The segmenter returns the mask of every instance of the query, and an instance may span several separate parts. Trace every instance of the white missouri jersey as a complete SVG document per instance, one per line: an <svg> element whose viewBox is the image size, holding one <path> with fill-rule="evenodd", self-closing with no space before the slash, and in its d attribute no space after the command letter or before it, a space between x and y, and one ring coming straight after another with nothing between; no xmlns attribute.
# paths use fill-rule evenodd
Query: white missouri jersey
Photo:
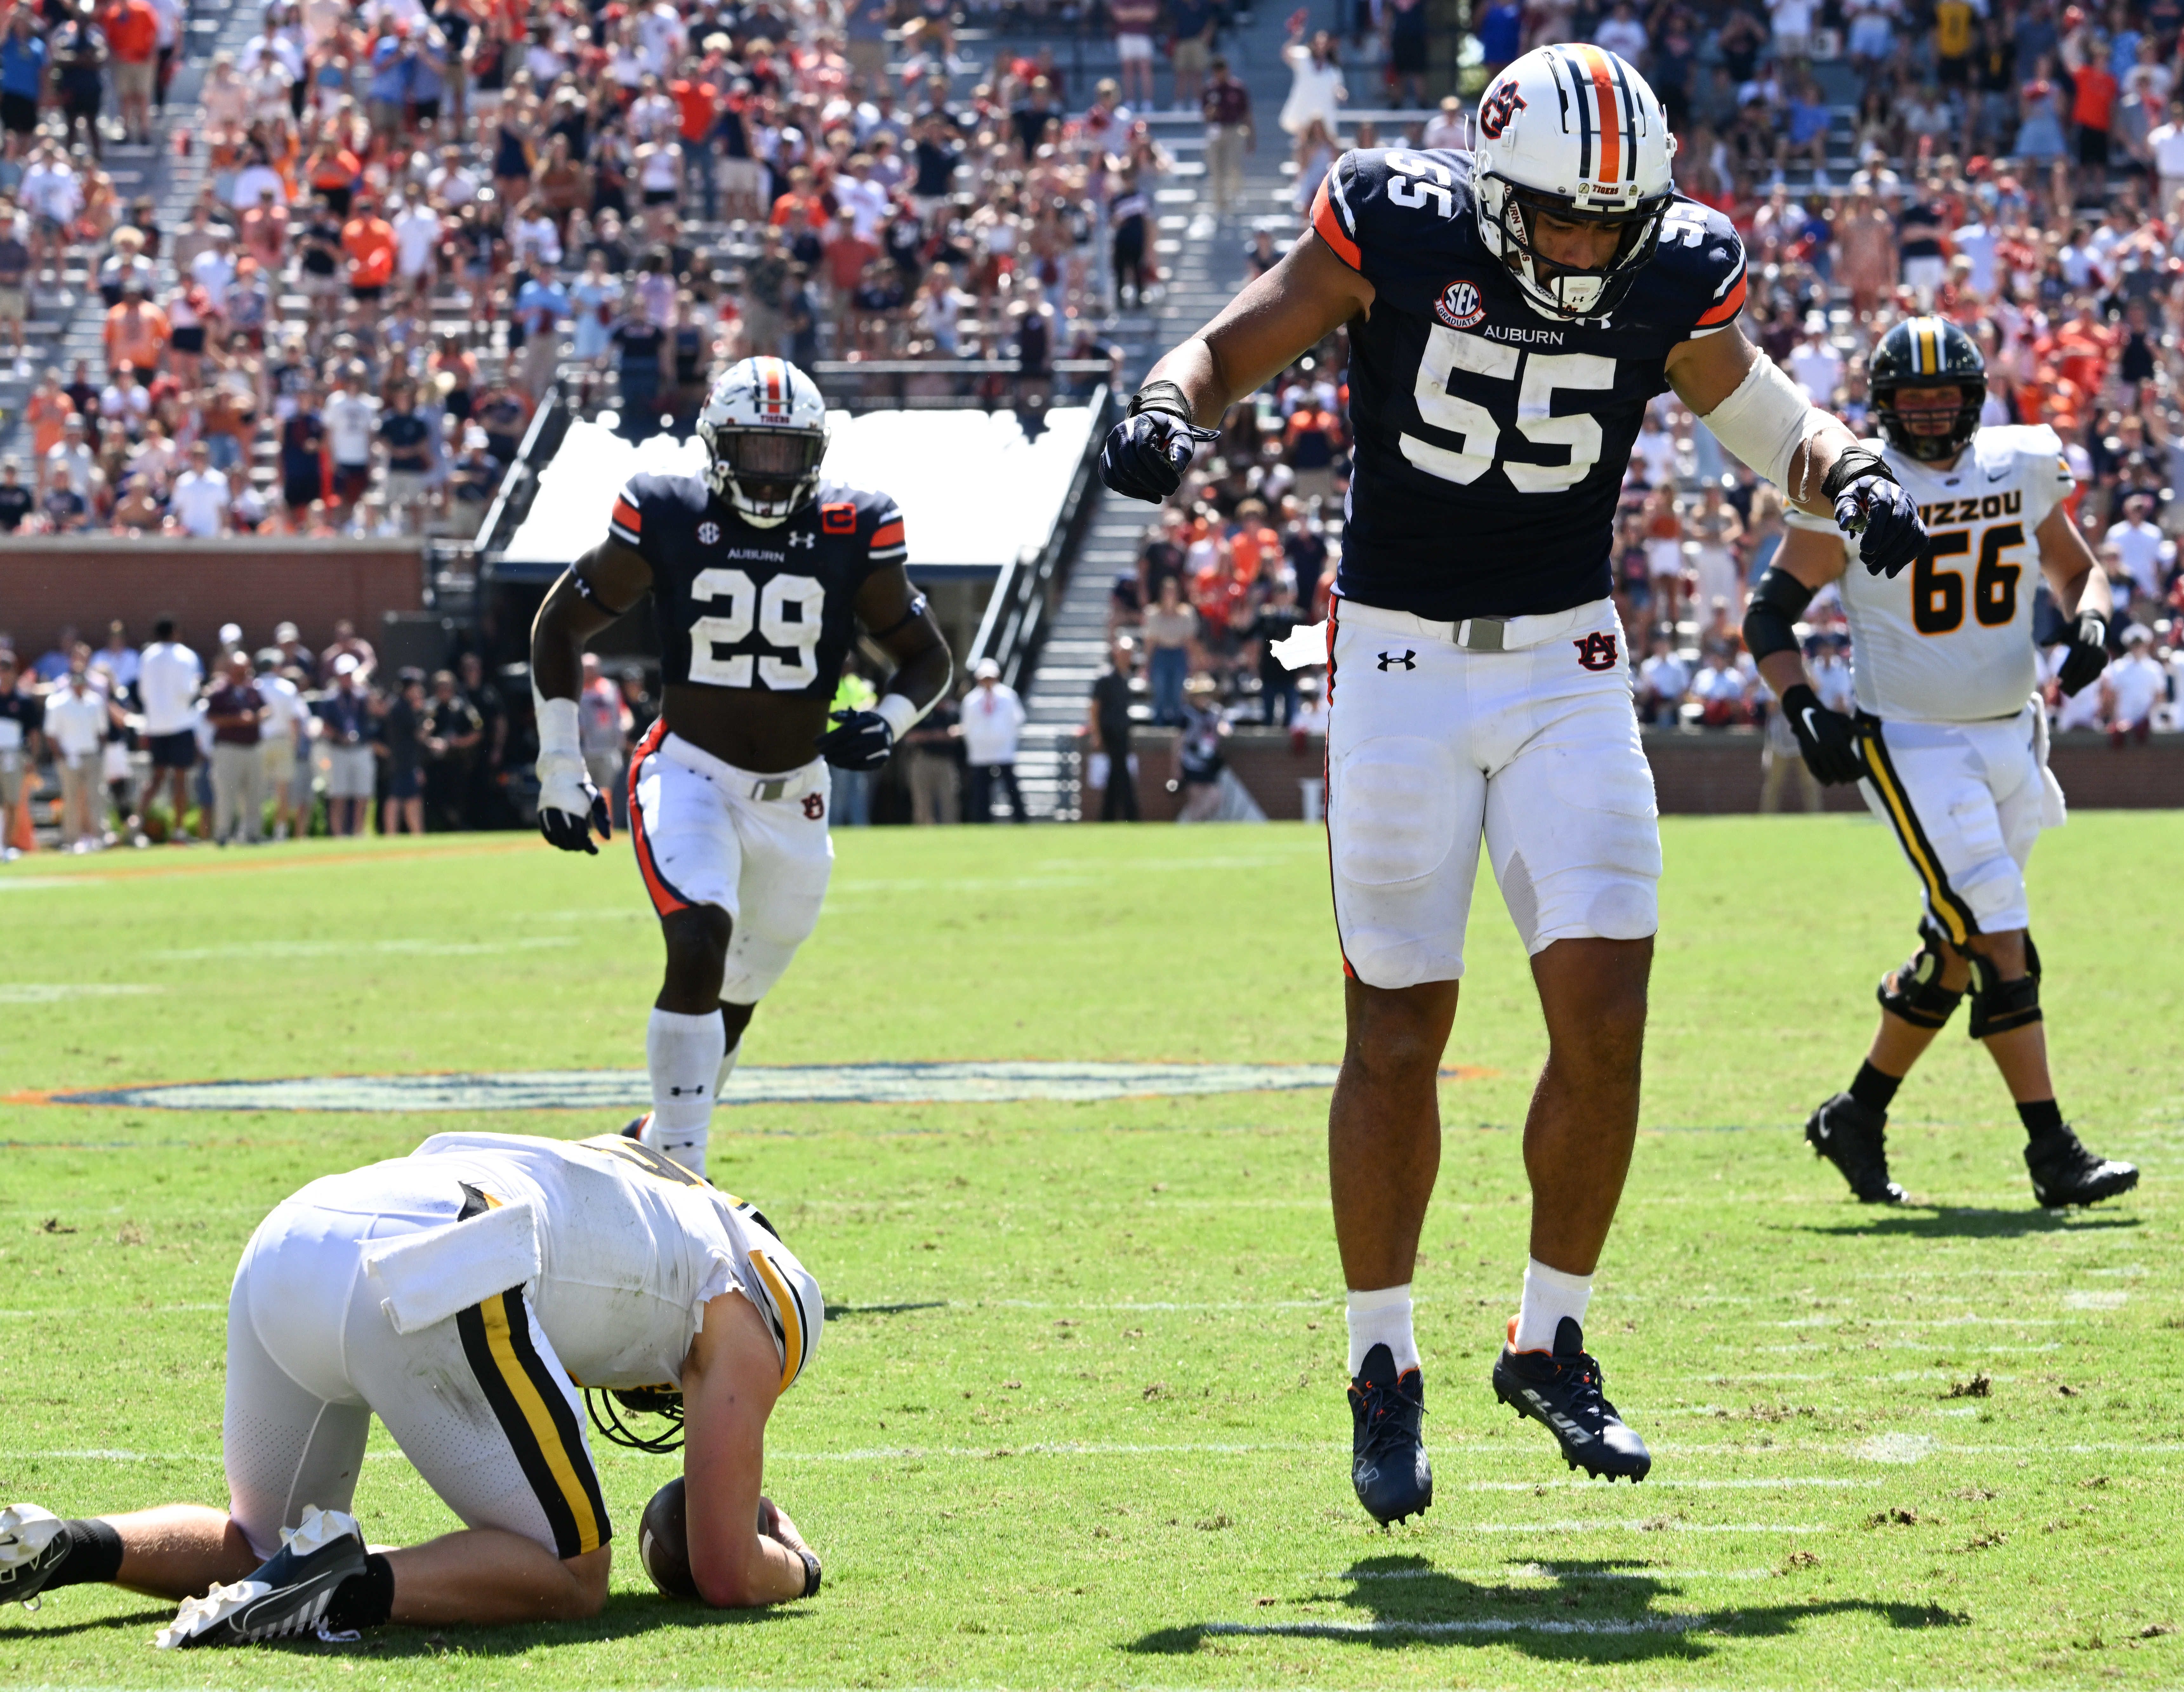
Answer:
<svg viewBox="0 0 2184 1692"><path fill-rule="evenodd" d="M365 1270L384 1289L383 1307L402 1333L521 1283L558 1358L579 1384L602 1388L679 1385L682 1364L708 1300L734 1289L751 1299L776 1339L785 1389L806 1364L821 1336L824 1310L816 1283L751 1205L719 1191L635 1141L612 1135L578 1142L484 1133L435 1134L410 1155L312 1183L292 1204L437 1221L440 1224L367 1250ZM445 1222L451 1200L465 1219Z"/></svg>
<svg viewBox="0 0 2184 1692"><path fill-rule="evenodd" d="M1930 539L1926 553L1892 579L1869 574L1857 557L1855 539L1847 541L1847 565L1839 587L1852 631L1855 697L1859 710L1885 720L1970 723L2014 715L2024 707L2038 682L2031 625L2039 557L2035 530L2075 486L2055 431L2044 425L1981 428L1954 466L1944 472L1887 448L1885 460L1917 504ZM1791 526L1837 533L1830 520L1791 510Z"/></svg>

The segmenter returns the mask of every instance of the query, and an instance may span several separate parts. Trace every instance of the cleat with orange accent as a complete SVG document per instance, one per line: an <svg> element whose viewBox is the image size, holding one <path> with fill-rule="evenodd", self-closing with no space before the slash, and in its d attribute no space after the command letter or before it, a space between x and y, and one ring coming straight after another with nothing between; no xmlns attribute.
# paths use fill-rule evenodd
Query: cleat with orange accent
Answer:
<svg viewBox="0 0 2184 1692"><path fill-rule="evenodd" d="M1610 1481L1626 1476L1636 1483L1650 1472L1651 1457L1641 1439L1624 1422L1604 1394L1604 1378L1597 1361L1584 1350L1581 1327L1566 1316L1557 1325L1553 1351L1518 1351L1506 1344L1495 1362L1491 1379L1497 1397L1520 1416L1539 1420L1554 1433L1568 1465ZM1512 1320L1509 1336L1513 1342L1515 1322Z"/></svg>
<svg viewBox="0 0 2184 1692"><path fill-rule="evenodd" d="M1366 1354L1359 1377L1350 1383L1349 1395L1353 1414L1353 1487L1362 1505L1383 1526L1424 1511L1432 1502L1433 1483L1429 1461L1422 1444L1421 1423L1424 1410L1422 1374L1416 1366L1398 1374L1389 1345L1376 1343Z"/></svg>

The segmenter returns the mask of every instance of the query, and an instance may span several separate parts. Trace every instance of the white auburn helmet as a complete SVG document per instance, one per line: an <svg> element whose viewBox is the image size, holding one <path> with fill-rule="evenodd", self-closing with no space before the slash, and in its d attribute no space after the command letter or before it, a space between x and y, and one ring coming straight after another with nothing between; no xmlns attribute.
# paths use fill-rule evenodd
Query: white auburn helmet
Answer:
<svg viewBox="0 0 2184 1692"><path fill-rule="evenodd" d="M1474 157L1478 220L1484 242L1507 265L1529 303L1544 314L1566 319L1603 316L1619 304L1656 249L1663 218L1674 192L1670 164L1677 147L1659 101L1635 69L1613 53L1589 43L1538 47L1507 66L1480 99ZM1536 250L1532 219L1539 211L1559 220L1607 225L1622 231L1622 241L1607 264L1581 270L1541 258Z"/></svg>
<svg viewBox="0 0 2184 1692"><path fill-rule="evenodd" d="M811 376L781 358L750 357L734 365L716 381L698 420L697 432L708 448L710 459L705 476L710 487L753 526L767 528L782 523L814 497L829 436L826 404Z"/></svg>

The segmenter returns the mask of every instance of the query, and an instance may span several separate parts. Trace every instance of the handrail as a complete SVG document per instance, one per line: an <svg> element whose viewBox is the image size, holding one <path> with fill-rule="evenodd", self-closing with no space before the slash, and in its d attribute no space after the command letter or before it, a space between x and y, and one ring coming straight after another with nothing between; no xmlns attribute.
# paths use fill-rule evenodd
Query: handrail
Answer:
<svg viewBox="0 0 2184 1692"><path fill-rule="evenodd" d="M474 537L471 544L482 561L494 548L502 520L532 462L549 417L564 407L557 382L537 409Z"/></svg>
<svg viewBox="0 0 2184 1692"><path fill-rule="evenodd" d="M968 673L981 662L990 658L1001 668L1001 679L1012 687L1017 686L1042 637L1048 591L1073 537L1077 519L1091 482L1093 468L1104 437L1112 395L1101 387L1094 397L1094 415L1084 448L1050 536L1042 548L1024 548L997 579L963 666Z"/></svg>

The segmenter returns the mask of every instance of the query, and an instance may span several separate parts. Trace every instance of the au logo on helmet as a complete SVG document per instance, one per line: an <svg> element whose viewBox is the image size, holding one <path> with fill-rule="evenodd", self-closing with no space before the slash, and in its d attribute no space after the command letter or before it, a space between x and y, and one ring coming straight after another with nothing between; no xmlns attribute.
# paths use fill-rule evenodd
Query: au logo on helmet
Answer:
<svg viewBox="0 0 2184 1692"><path fill-rule="evenodd" d="M1479 122L1480 134L1490 140L1499 140L1505 131L1516 110L1526 108L1527 104L1514 80L1504 80L1490 91L1481 104Z"/></svg>
<svg viewBox="0 0 2184 1692"><path fill-rule="evenodd" d="M1486 314L1478 288L1468 281L1457 281L1449 284L1435 304L1435 315L1443 322L1455 328L1470 328L1483 320Z"/></svg>

